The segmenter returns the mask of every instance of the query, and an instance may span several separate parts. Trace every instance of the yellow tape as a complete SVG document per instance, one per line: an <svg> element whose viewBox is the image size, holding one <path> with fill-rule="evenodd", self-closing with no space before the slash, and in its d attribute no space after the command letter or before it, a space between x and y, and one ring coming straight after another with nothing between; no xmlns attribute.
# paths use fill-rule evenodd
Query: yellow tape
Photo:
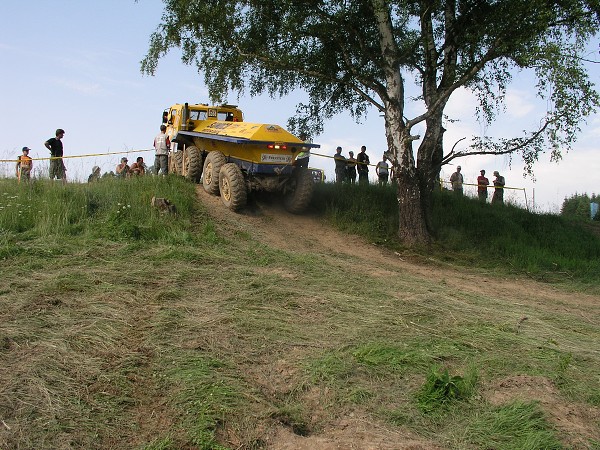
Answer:
<svg viewBox="0 0 600 450"><path fill-rule="evenodd" d="M511 187L506 186L502 187L498 187L491 185L481 185L482 186L480 187L486 186L487 189L504 189L521 190L525 191L525 188ZM468 183L463 183L463 186L475 186L479 187L480 185L476 184ZM450 181L440 180L442 183L451 184L451 182Z"/></svg>
<svg viewBox="0 0 600 450"><path fill-rule="evenodd" d="M143 152L154 151L153 147L152 149L138 150L122 151L118 152L96 153L91 154L75 155L71 155L60 157L53 157L35 158L31 159L35 161L47 160L66 159L77 158L92 157L123 154L139 153ZM0 162L12 162L16 163L20 160L0 160Z"/></svg>
<svg viewBox="0 0 600 450"><path fill-rule="evenodd" d="M334 159L334 156L325 155L316 153L313 153L311 150L310 155L313 156L318 156L326 158ZM376 164L370 164L372 163L367 164L360 162L356 161L357 165L366 165L374 167L376 167ZM347 161L347 158L346 159Z"/></svg>

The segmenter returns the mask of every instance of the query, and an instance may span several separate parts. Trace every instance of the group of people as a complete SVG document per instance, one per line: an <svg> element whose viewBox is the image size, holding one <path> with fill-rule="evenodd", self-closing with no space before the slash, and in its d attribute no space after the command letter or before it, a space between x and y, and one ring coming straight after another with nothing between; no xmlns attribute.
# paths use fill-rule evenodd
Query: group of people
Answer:
<svg viewBox="0 0 600 450"><path fill-rule="evenodd" d="M493 184L495 188L491 203L494 204L503 204L504 189L505 183L505 179L498 171L494 171L493 174L495 178ZM485 176L486 171L482 169L477 179L478 195L479 200L483 202L487 202L488 194L488 187L490 183L489 179ZM450 181L453 191L459 195L463 195L463 190L464 178L461 172L461 166L457 166L456 171L450 176Z"/></svg>
<svg viewBox="0 0 600 450"><path fill-rule="evenodd" d="M120 164L117 165L115 172L117 177L123 178L140 175L145 175L146 171L146 166L142 156L136 158L136 162L131 165L132 166L128 165L128 159L122 156Z"/></svg>
<svg viewBox="0 0 600 450"><path fill-rule="evenodd" d="M368 177L370 160L366 152L366 146L363 146L355 159L353 150L348 152L349 156L348 158L342 155L342 147L338 146L334 155L336 182L339 183L348 182L352 184L356 183L357 175L359 184L368 184ZM380 184L387 184L389 177L390 167L384 154L382 161L378 162L375 169Z"/></svg>
<svg viewBox="0 0 600 450"><path fill-rule="evenodd" d="M59 179L66 183L66 168L63 162L63 148L62 139L66 131L60 128L55 131L55 136L44 142L44 146L50 151L50 167L49 171L50 179ZM22 148L22 154L18 156L16 164L16 175L19 181L26 181L30 180L33 167L33 159L29 156L30 148L26 146Z"/></svg>
<svg viewBox="0 0 600 450"><path fill-rule="evenodd" d="M160 125L160 132L154 139L155 156L154 167L154 172L157 176L160 173L164 175L168 174L168 156L170 145L169 137L166 134L166 125ZM142 156L136 158L136 162L129 166L127 157L122 157L119 164L115 167L115 175L119 178L128 178L132 176L136 176L145 175L147 168ZM97 181L100 177L100 168L97 166L93 166L92 173L88 178L88 182Z"/></svg>
<svg viewBox="0 0 600 450"><path fill-rule="evenodd" d="M65 134L65 130L58 128L55 133L55 136L44 142L44 146L50 151L50 160L49 175L51 180L58 179L66 183L66 168L63 161L63 153L64 153L62 140ZM169 138L166 134L166 126L161 124L160 133L154 138L155 158L154 170L157 176L159 172L165 176L168 172L168 153L170 145ZM19 181L30 181L33 168L33 159L29 156L30 148L26 146L22 148L22 154L17 157L16 168L16 175ZM137 157L136 162L129 166L127 157L123 157L117 166L115 172L118 177L128 177L134 175L144 175L146 172L146 166L142 157ZM94 166L91 173L88 177L88 182L96 181L100 179L100 166Z"/></svg>

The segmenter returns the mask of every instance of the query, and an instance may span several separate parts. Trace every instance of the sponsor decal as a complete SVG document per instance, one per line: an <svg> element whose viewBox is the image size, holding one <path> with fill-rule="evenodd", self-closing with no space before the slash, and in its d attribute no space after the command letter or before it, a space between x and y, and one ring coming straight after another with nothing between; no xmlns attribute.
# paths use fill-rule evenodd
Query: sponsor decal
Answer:
<svg viewBox="0 0 600 450"><path fill-rule="evenodd" d="M292 159L292 155L272 154L261 154L261 162L264 163L282 163L287 164L291 163Z"/></svg>
<svg viewBox="0 0 600 450"><path fill-rule="evenodd" d="M210 125L207 128L219 130L222 130L228 128L232 124L228 123L214 123Z"/></svg>

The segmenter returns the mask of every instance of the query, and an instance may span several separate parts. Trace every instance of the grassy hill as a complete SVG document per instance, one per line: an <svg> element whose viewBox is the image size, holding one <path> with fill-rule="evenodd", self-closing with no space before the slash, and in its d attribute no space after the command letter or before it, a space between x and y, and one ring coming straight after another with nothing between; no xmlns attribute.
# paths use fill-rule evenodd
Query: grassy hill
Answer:
<svg viewBox="0 0 600 450"><path fill-rule="evenodd" d="M599 448L600 398L597 388L600 359L600 318L597 292L598 237L554 216L534 216L512 208L495 208L443 195L436 198L437 244L421 253L403 250L394 240L394 195L391 189L320 185L311 217L301 219L272 212L237 215L198 200L194 186L178 178L146 178L126 181L108 180L92 185L63 185L40 181L27 186L0 179L0 431L0 449L125 448L154 449L325 448L332 443L357 449L377 445L399 448ZM151 196L167 197L177 205L177 215L163 214L150 207ZM324 220L345 231L341 234L330 231Z"/></svg>

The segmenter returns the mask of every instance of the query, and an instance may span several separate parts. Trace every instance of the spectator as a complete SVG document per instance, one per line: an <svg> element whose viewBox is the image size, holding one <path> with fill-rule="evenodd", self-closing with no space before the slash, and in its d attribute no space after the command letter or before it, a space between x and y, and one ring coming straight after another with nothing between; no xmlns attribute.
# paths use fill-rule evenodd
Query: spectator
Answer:
<svg viewBox="0 0 600 450"><path fill-rule="evenodd" d="M126 157L122 157L121 160L120 164L117 165L115 170L117 178L118 177L124 178L130 176L130 166L127 164L128 160Z"/></svg>
<svg viewBox="0 0 600 450"><path fill-rule="evenodd" d="M368 166L370 163L369 157L366 153L366 146L362 145L360 153L357 156L357 167L359 182L361 184L368 184L368 170L369 172Z"/></svg>
<svg viewBox="0 0 600 450"><path fill-rule="evenodd" d="M388 165L386 156L383 156L383 157L382 161L378 162L376 166L376 173L378 176L379 185L383 185L387 184L389 175L389 165Z"/></svg>
<svg viewBox="0 0 600 450"><path fill-rule="evenodd" d="M487 188L488 184L489 186L489 181L487 177L485 177L485 170L481 170L480 175L477 179L478 189L478 197L480 201L485 203L487 200L488 195Z"/></svg>
<svg viewBox="0 0 600 450"><path fill-rule="evenodd" d="M131 165L130 169L130 173L133 175L145 175L145 173L146 167L142 157L141 156L136 158L136 162Z"/></svg>
<svg viewBox="0 0 600 450"><path fill-rule="evenodd" d="M493 173L495 177L494 181L493 181L495 188L492 200L492 204L503 204L503 198L505 182L505 178L500 175L498 171L494 171Z"/></svg>
<svg viewBox="0 0 600 450"><path fill-rule="evenodd" d="M155 137L154 142L155 154L154 171L157 176L160 171L163 176L164 175L168 174L168 152L169 154L170 141L168 136L166 136L166 126L161 124L160 129L160 133Z"/></svg>
<svg viewBox="0 0 600 450"><path fill-rule="evenodd" d="M29 181L32 168L32 159L29 155L30 148L26 147L22 147L22 155L18 155L16 166L16 175L20 183L21 180Z"/></svg>
<svg viewBox="0 0 600 450"><path fill-rule="evenodd" d="M336 153L334 157L335 165L336 183L341 183L345 180L346 170L346 158L341 154L342 150L341 146L336 147Z"/></svg>
<svg viewBox="0 0 600 450"><path fill-rule="evenodd" d="M100 179L100 167L98 166L93 166L92 171L88 178L88 183L90 183L101 180Z"/></svg>
<svg viewBox="0 0 600 450"><path fill-rule="evenodd" d="M351 184L355 184L357 176L356 165L357 167L357 161L354 157L354 153L351 151L349 151L349 158L347 159L346 166L346 175L348 180Z"/></svg>
<svg viewBox="0 0 600 450"><path fill-rule="evenodd" d="M307 149L301 149L299 153L297 154L295 163L295 167L300 170L308 168L310 156L310 151Z"/></svg>
<svg viewBox="0 0 600 450"><path fill-rule="evenodd" d="M454 192L458 195L463 195L463 183L464 181L463 176L461 173L461 166L457 166L456 172L453 173L450 178L451 185Z"/></svg>
<svg viewBox="0 0 600 450"><path fill-rule="evenodd" d="M55 137L47 140L44 144L50 151L51 156L49 173L51 180L60 179L66 184L66 168L63 162L63 144L61 140L64 136L65 130L58 128L55 133Z"/></svg>

